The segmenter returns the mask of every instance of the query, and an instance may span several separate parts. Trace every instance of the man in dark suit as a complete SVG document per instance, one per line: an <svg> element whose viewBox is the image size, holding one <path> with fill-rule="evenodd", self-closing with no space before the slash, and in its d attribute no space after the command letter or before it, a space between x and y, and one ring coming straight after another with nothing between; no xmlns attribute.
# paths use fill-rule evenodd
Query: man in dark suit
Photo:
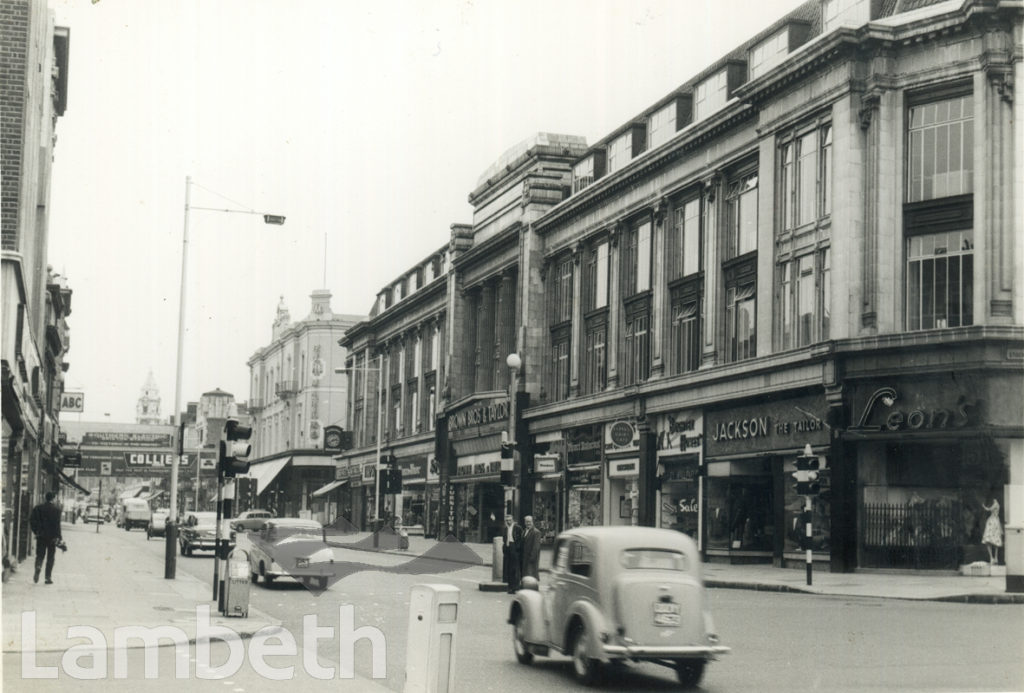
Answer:
<svg viewBox="0 0 1024 693"><path fill-rule="evenodd" d="M34 572L34 581L38 582L45 555L45 584L52 584L52 573L57 545L62 540L61 525L61 509L54 501L55 493L50 491L45 494L46 501L35 506L31 511L29 521L31 530L36 536L37 542Z"/></svg>
<svg viewBox="0 0 1024 693"><path fill-rule="evenodd" d="M540 556L541 534L539 530L535 527L532 515L524 518L525 529L523 533L522 544L522 577L529 576L539 579L539 562Z"/></svg>
<svg viewBox="0 0 1024 693"><path fill-rule="evenodd" d="M514 520L510 513L505 518L505 526L503 532L503 579L507 586L508 594L514 593L518 587L520 578L522 539L523 534L522 529Z"/></svg>

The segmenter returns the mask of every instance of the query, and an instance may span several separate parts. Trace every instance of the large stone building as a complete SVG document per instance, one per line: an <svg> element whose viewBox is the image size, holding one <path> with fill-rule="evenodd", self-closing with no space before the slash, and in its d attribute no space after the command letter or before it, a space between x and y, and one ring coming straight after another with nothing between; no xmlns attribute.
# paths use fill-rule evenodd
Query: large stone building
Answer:
<svg viewBox="0 0 1024 693"><path fill-rule="evenodd" d="M258 503L282 516L311 515L322 521L329 521L332 509L312 495L335 477L334 463L324 444L324 427L344 425L347 417L347 376L334 370L345 365L345 350L337 343L349 328L364 317L334 313L330 306L331 293L327 290L314 290L311 295L310 313L294 323L282 300L273 323L271 343L255 352L248 362L250 370L250 397L247 408L253 428L250 475L257 479Z"/></svg>
<svg viewBox="0 0 1024 693"><path fill-rule="evenodd" d="M821 465L821 492L812 498L814 560L840 572L862 567L949 568L986 556L979 543L989 501L999 500L1003 522L1024 525L1024 349L1022 107L1013 90L1021 75L1021 5L991 0L809 0L683 83L590 147L568 137L541 137L504 156L472 192L473 225L452 227L444 300L430 298L446 335L434 439L438 481L438 531L486 541L504 512L534 515L546 534L585 524L638 524L674 528L694 535L709 560L787 565L801 560L803 498L792 487L796 458L809 446ZM400 301L356 328L367 363L391 362L395 343L409 342ZM386 443L397 457L411 429L389 428L397 398L410 396L392 380L384 382ZM517 443L512 479L500 477L502 432ZM511 387L504 357L515 351L521 363ZM355 477L349 455L338 472Z"/></svg>
<svg viewBox="0 0 1024 693"><path fill-rule="evenodd" d="M67 317L71 311L71 290L65 278L53 274L47 264L50 183L57 118L64 113L67 101L69 29L54 26L54 16L44 0L0 0L0 127L4 130L0 150L0 226L2 230L2 331L2 391L3 429L2 454L3 552L5 572L11 561L23 559L31 549L27 515L46 490L57 489L62 477L59 418L68 343Z"/></svg>

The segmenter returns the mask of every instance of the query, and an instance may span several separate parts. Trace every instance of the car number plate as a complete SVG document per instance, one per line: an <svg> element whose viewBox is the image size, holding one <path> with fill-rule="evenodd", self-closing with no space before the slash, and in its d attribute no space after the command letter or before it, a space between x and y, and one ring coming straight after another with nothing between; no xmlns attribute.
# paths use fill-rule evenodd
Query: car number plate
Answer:
<svg viewBox="0 0 1024 693"><path fill-rule="evenodd" d="M657 626L676 626L680 624L680 616L681 610L679 604L671 602L655 602L653 606L653 623Z"/></svg>

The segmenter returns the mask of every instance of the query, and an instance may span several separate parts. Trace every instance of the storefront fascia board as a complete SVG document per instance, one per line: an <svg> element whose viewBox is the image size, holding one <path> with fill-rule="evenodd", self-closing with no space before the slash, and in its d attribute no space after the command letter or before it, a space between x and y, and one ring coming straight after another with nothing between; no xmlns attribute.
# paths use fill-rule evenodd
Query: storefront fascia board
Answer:
<svg viewBox="0 0 1024 693"><path fill-rule="evenodd" d="M569 403L561 402L549 405L532 406L521 414L528 424L530 434L536 436L558 434L563 430L588 425L602 424L635 417L635 401L631 398L624 399L624 393L618 390L607 402L599 403L591 401L586 408L581 408L577 402Z"/></svg>

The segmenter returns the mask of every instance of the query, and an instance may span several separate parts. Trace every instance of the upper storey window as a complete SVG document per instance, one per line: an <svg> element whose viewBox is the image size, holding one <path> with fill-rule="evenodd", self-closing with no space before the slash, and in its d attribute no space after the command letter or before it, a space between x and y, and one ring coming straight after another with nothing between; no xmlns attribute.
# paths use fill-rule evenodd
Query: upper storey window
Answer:
<svg viewBox="0 0 1024 693"><path fill-rule="evenodd" d="M702 120L723 107L728 99L728 71L723 69L698 84L695 90L694 109L694 120Z"/></svg>
<svg viewBox="0 0 1024 693"><path fill-rule="evenodd" d="M782 225L783 231L791 231L808 224L827 218L831 213L832 163L832 127L830 123L811 123L803 128L787 134L781 141L779 188L781 200Z"/></svg>
<svg viewBox="0 0 1024 693"><path fill-rule="evenodd" d="M753 79L764 74L788 55L790 49L789 30L787 27L755 45L749 52L749 77Z"/></svg>
<svg viewBox="0 0 1024 693"><path fill-rule="evenodd" d="M841 26L860 26L870 21L871 0L822 0L822 12L823 32L827 33Z"/></svg>
<svg viewBox="0 0 1024 693"><path fill-rule="evenodd" d="M615 139L608 145L606 162L608 173L612 173L624 167L636 156L644 150L646 143L646 128L642 125L633 125Z"/></svg>
<svg viewBox="0 0 1024 693"><path fill-rule="evenodd" d="M575 194L588 187L605 174L605 154L603 150L596 150L577 163L573 168L573 193Z"/></svg>
<svg viewBox="0 0 1024 693"><path fill-rule="evenodd" d="M728 257L737 257L757 249L758 217L758 174L755 170L736 177L729 181L726 198Z"/></svg>
<svg viewBox="0 0 1024 693"><path fill-rule="evenodd" d="M649 119L649 130L648 134L649 144L649 148L654 148L668 141L675 133L677 129L677 103L674 101L655 112Z"/></svg>
<svg viewBox="0 0 1024 693"><path fill-rule="evenodd" d="M973 193L973 99L971 93L910 107L908 128L909 146L907 202L913 202L969 193Z"/></svg>

